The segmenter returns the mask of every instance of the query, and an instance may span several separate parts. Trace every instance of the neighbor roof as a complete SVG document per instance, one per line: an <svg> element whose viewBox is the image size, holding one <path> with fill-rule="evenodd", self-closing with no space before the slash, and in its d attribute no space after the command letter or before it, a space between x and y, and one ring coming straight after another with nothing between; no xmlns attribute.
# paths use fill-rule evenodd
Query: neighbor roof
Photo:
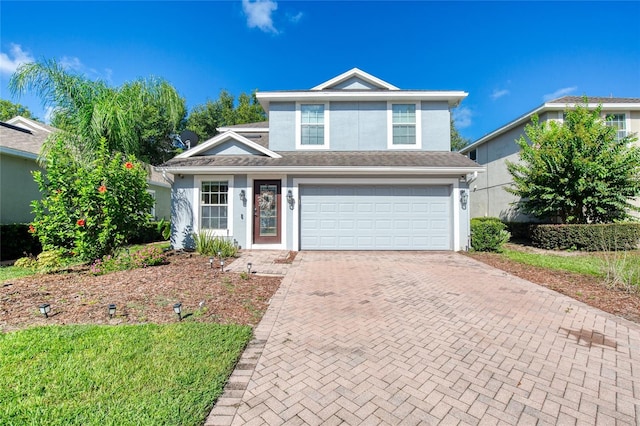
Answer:
<svg viewBox="0 0 640 426"><path fill-rule="evenodd" d="M530 121L531 117L535 114L539 115L548 111L561 111L566 109L567 107L572 108L578 105L585 105L585 97L583 96L565 96L547 102L501 127L483 136L479 139L459 151L465 154L499 135L508 131L522 124ZM586 105L589 108L595 108L601 105L604 110L640 110L640 98L625 98L603 97L586 97L588 102Z"/></svg>
<svg viewBox="0 0 640 426"><path fill-rule="evenodd" d="M22 117L18 121L16 116L7 122L0 122L0 147L3 153L30 158L36 158L39 154L46 139L55 129L42 123L38 123L32 122L37 125L27 126L23 120L29 120Z"/></svg>

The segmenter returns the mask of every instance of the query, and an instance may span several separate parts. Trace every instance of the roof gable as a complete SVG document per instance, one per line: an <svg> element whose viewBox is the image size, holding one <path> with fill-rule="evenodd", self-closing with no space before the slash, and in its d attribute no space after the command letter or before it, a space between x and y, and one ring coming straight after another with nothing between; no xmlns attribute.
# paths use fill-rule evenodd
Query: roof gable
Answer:
<svg viewBox="0 0 640 426"><path fill-rule="evenodd" d="M399 90L398 87L392 85L380 79L357 68L354 68L310 89L312 90Z"/></svg>
<svg viewBox="0 0 640 426"><path fill-rule="evenodd" d="M219 134L199 145L178 155L174 158L188 158L197 156L218 155L238 155L241 151L247 155L264 155L271 158L281 158L280 155L247 138L232 131L228 131Z"/></svg>

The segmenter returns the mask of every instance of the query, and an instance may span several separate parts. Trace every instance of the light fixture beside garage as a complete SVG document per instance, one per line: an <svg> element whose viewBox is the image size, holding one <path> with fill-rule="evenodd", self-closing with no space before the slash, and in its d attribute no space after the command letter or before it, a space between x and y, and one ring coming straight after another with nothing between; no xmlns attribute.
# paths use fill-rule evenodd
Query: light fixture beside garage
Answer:
<svg viewBox="0 0 640 426"><path fill-rule="evenodd" d="M465 189L461 189L460 192L460 201L463 209L466 209L468 200L468 195Z"/></svg>
<svg viewBox="0 0 640 426"><path fill-rule="evenodd" d="M287 201L291 210L293 210L295 203L295 201L291 189L289 189L287 193Z"/></svg>

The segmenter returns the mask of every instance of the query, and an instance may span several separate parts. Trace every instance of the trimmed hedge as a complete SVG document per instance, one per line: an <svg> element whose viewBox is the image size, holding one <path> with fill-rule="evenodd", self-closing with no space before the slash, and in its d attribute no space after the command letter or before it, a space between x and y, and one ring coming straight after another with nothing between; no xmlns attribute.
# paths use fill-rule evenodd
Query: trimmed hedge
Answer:
<svg viewBox="0 0 640 426"><path fill-rule="evenodd" d="M481 217L471 219L471 246L474 251L493 251L498 252L502 251L502 246L509 240L510 236L509 232L506 230L506 226L499 218L493 217Z"/></svg>
<svg viewBox="0 0 640 426"><path fill-rule="evenodd" d="M29 224L4 224L0 226L0 261L13 260L30 255L36 256L43 251L39 239L29 232Z"/></svg>
<svg viewBox="0 0 640 426"><path fill-rule="evenodd" d="M534 246L545 249L570 249L588 251L603 251L630 250L640 248L640 223L616 223L612 224L547 225L531 225L531 241Z"/></svg>

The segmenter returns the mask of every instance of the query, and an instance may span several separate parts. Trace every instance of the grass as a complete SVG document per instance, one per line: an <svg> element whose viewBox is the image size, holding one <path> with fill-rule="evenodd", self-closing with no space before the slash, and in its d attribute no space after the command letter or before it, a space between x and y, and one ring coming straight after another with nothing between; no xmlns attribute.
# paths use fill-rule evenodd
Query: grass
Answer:
<svg viewBox="0 0 640 426"><path fill-rule="evenodd" d="M553 270L566 271L605 278L609 282L630 291L640 289L640 250L610 252L602 252L564 256L549 254L531 253L508 249L505 249L501 255L511 260L526 264L545 268Z"/></svg>
<svg viewBox="0 0 640 426"><path fill-rule="evenodd" d="M566 271L589 275L599 276L603 276L602 266L602 262L600 258L594 255L584 255L566 256L524 252L510 249L505 249L501 255L511 260L530 265L555 270Z"/></svg>
<svg viewBox="0 0 640 426"><path fill-rule="evenodd" d="M246 326L183 322L169 325L73 326L44 326L0 335L0 425L41 424L52 425L118 425L122 424L151 425L167 424L178 425L202 425L241 353L251 337L251 328Z"/></svg>
<svg viewBox="0 0 640 426"><path fill-rule="evenodd" d="M12 266L2 266L0 269L0 283L9 280L37 274L39 271L33 268L24 268ZM125 248L131 254L141 250L149 246L155 246L163 250L170 248L170 242L157 242L159 243L144 244L132 245ZM83 263L71 259L64 265L75 265Z"/></svg>
<svg viewBox="0 0 640 426"><path fill-rule="evenodd" d="M8 280L15 279L36 274L37 272L36 270L29 268L23 268L12 266L2 266L0 269L0 283Z"/></svg>

